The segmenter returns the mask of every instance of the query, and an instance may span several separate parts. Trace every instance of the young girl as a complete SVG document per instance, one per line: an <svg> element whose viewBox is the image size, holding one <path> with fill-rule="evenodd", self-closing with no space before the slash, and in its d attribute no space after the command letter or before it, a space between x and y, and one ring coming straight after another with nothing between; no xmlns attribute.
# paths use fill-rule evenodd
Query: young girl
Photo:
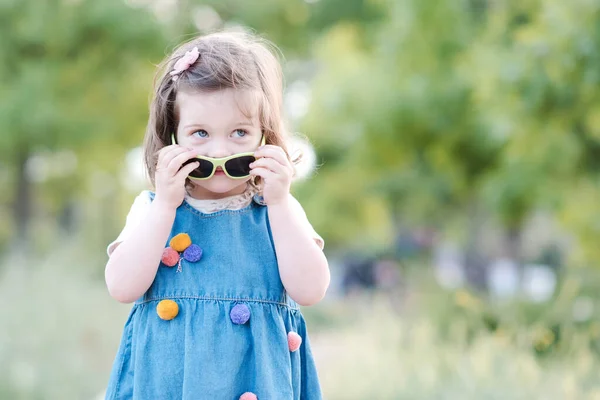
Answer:
<svg viewBox="0 0 600 400"><path fill-rule="evenodd" d="M313 305L323 298L330 281L328 263L322 251L323 242L308 221L302 207L289 193L294 168L285 146L286 131L282 122L282 77L279 63L264 42L249 35L221 33L199 37L179 47L163 64L158 76L145 139L145 164L156 191L140 193L131 208L126 225L116 241L109 245L105 277L110 295L122 303L135 302L126 323L107 389L106 399L168 400L172 399L251 400L322 399L303 317L297 305Z"/></svg>

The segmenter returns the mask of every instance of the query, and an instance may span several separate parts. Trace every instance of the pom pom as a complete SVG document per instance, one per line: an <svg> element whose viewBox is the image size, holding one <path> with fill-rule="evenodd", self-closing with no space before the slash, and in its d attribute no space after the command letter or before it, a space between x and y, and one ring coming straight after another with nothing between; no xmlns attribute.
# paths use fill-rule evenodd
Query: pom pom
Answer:
<svg viewBox="0 0 600 400"><path fill-rule="evenodd" d="M288 347L290 352L294 352L298 350L300 348L302 341L302 337L295 332L289 332L288 335Z"/></svg>
<svg viewBox="0 0 600 400"><path fill-rule="evenodd" d="M230 317L233 323L238 324L245 324L249 320L250 316L250 311L247 305L243 304L237 304L232 308L230 313Z"/></svg>
<svg viewBox="0 0 600 400"><path fill-rule="evenodd" d="M253 393L250 392L246 392L240 396L239 400L257 400L257 396Z"/></svg>
<svg viewBox="0 0 600 400"><path fill-rule="evenodd" d="M179 252L182 252L192 244L192 243L191 239L189 235L185 233L180 233L175 236L171 239L169 244L171 248Z"/></svg>
<svg viewBox="0 0 600 400"><path fill-rule="evenodd" d="M171 300L163 300L158 303L157 308L157 313L160 318L164 320L171 320L177 316L178 312L178 306L176 302Z"/></svg>
<svg viewBox="0 0 600 400"><path fill-rule="evenodd" d="M180 258L179 253L170 247L166 247L163 252L161 260L163 264L164 264L169 267L172 267L178 264Z"/></svg>
<svg viewBox="0 0 600 400"><path fill-rule="evenodd" d="M183 258L189 262L196 262L200 260L202 256L203 252L199 245L193 244L192 244L184 251L183 256Z"/></svg>

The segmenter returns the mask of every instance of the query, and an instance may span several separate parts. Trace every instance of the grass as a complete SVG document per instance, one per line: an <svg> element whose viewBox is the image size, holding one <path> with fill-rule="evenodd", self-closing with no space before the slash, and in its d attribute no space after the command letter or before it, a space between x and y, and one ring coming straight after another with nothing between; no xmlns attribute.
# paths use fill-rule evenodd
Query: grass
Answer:
<svg viewBox="0 0 600 400"><path fill-rule="evenodd" d="M500 331L496 333L481 332L473 337L469 333L470 327L463 322L452 323L441 335L438 328L426 315L408 320L393 312L386 303L375 303L370 311L356 314L352 326L317 333L313 340L323 388L329 399L495 399L600 399L599 362L586 348L573 348L571 354L558 359L540 359L529 343L533 333L525 330L516 334L523 339L519 341Z"/></svg>
<svg viewBox="0 0 600 400"><path fill-rule="evenodd" d="M62 254L33 263L24 259L12 259L3 266L0 281L0 318L4 322L0 334L0 398L15 399L92 399L105 385L129 307L111 300L97 274L85 274L91 270L89 264L79 259L71 259Z"/></svg>
<svg viewBox="0 0 600 400"><path fill-rule="evenodd" d="M587 332L572 332L562 337L561 348L542 357L532 344L545 340L550 344L555 339L537 326L513 326L508 330L500 328L492 332L474 325L473 318L444 311L449 300L435 303L426 292L393 303L385 296L358 297L341 300L330 300L305 311L325 398L334 400L377 399L600 399L600 365L597 354L589 350ZM3 322L0 331L0 399L95 399L105 386L129 307L109 298L102 280L103 264L92 265L81 256L67 249L43 260L33 261L22 258L6 259L0 271L0 317ZM450 298L460 306L466 305L464 293Z"/></svg>

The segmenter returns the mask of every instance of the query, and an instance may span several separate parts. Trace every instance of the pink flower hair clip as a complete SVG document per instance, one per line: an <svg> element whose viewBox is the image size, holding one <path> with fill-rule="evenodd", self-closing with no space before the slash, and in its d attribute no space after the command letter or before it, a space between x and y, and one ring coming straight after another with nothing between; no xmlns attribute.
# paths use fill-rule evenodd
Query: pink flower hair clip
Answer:
<svg viewBox="0 0 600 400"><path fill-rule="evenodd" d="M191 65L195 63L199 57L200 53L199 52L198 47L195 47L191 50L186 52L175 64L172 71L170 73L173 82L177 81L179 74L188 69Z"/></svg>

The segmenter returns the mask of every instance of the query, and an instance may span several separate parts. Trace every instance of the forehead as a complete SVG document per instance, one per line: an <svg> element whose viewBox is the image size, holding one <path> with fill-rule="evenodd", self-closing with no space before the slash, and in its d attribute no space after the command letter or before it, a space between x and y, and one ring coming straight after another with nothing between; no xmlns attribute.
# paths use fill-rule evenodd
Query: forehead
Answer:
<svg viewBox="0 0 600 400"><path fill-rule="evenodd" d="M206 92L185 90L178 92L176 99L176 108L180 123L210 123L210 121L221 121L238 120L235 122L244 121L250 121L254 122L258 121L257 113L258 109L256 98L251 92L227 88L221 90Z"/></svg>

